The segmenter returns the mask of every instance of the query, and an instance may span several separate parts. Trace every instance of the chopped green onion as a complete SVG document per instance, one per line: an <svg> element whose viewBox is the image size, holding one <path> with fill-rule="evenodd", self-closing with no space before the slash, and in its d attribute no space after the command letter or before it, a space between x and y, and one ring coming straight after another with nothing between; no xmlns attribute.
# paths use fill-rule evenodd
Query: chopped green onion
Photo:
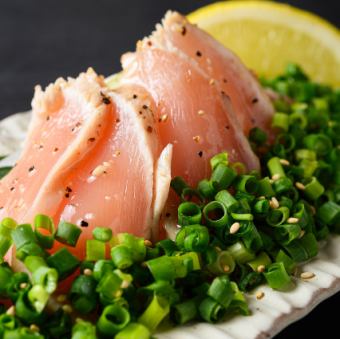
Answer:
<svg viewBox="0 0 340 339"><path fill-rule="evenodd" d="M223 275L225 276L220 276L215 278L212 282L208 290L207 295L209 296L224 307L225 308L227 308L230 304L232 300L234 295L234 291L232 287L231 286L228 276Z"/></svg>
<svg viewBox="0 0 340 339"><path fill-rule="evenodd" d="M193 299L188 300L178 304L173 307L172 316L172 317L177 324L181 324L182 325L197 318L198 312L198 303L197 298L193 298Z"/></svg>
<svg viewBox="0 0 340 339"><path fill-rule="evenodd" d="M59 242L70 246L75 247L82 231L79 227L75 225L62 220L59 224L56 233L55 237Z"/></svg>
<svg viewBox="0 0 340 339"><path fill-rule="evenodd" d="M116 266L120 269L125 269L129 267L133 264L133 258L132 249L131 249L127 246L123 244L122 244L114 246L111 250L111 256L112 260ZM100 259L104 259L105 257L106 256L99 258Z"/></svg>
<svg viewBox="0 0 340 339"><path fill-rule="evenodd" d="M235 185L235 188L239 191L251 194L255 194L257 192L258 188L258 181L255 176L247 175L243 175L239 177Z"/></svg>
<svg viewBox="0 0 340 339"><path fill-rule="evenodd" d="M206 179L202 179L198 184L197 189L201 196L202 195L204 198L209 199L213 199L213 198L215 194L215 190L213 186L211 181Z"/></svg>
<svg viewBox="0 0 340 339"><path fill-rule="evenodd" d="M29 243L37 243L37 239L35 233L34 233L30 224L21 224L23 225L19 225L14 229L12 230L11 234L14 244L15 245L17 249L19 249L24 245L28 244Z"/></svg>
<svg viewBox="0 0 340 339"><path fill-rule="evenodd" d="M96 327L90 322L85 321L81 320L78 320L72 329L72 339L97 339L96 331Z"/></svg>
<svg viewBox="0 0 340 339"><path fill-rule="evenodd" d="M210 159L210 163L212 171L214 171L217 166L221 164L228 166L229 163L228 158L228 154L227 152L223 152L218 154L217 154Z"/></svg>
<svg viewBox="0 0 340 339"><path fill-rule="evenodd" d="M252 260L247 263L252 269L253 271L257 271L260 269L258 268L263 266L264 268L270 265L271 264L271 260L267 253L263 251L256 256L256 258Z"/></svg>
<svg viewBox="0 0 340 339"><path fill-rule="evenodd" d="M97 322L97 327L100 333L104 335L112 337L116 335L120 331L126 327L130 321L130 315L127 309L117 304L113 304L105 307L102 313Z"/></svg>
<svg viewBox="0 0 340 339"><path fill-rule="evenodd" d="M92 232L94 239L100 241L104 242L108 242L111 240L112 236L112 229L107 227L95 227Z"/></svg>
<svg viewBox="0 0 340 339"><path fill-rule="evenodd" d="M322 134L310 134L305 137L303 141L305 146L309 149L315 151L318 156L323 156L330 152L332 148L332 143L331 141L326 135Z"/></svg>
<svg viewBox="0 0 340 339"><path fill-rule="evenodd" d="M48 300L49 300L50 294L46 291L44 287L40 285L34 285L28 292L27 296L29 301L36 311L36 312L41 313L47 304Z"/></svg>
<svg viewBox="0 0 340 339"><path fill-rule="evenodd" d="M209 234L208 230L205 226L197 225L192 225L188 226L185 226L180 229L176 236L176 245L181 249L187 251L195 251L200 252L204 251L207 247L209 242Z"/></svg>
<svg viewBox="0 0 340 339"><path fill-rule="evenodd" d="M269 286L274 289L281 290L287 290L291 285L291 279L287 272L283 263L281 262L277 262L270 265L267 270L264 274L265 277Z"/></svg>
<svg viewBox="0 0 340 339"><path fill-rule="evenodd" d="M207 265L207 269L212 273L217 275L222 274L229 274L233 272L235 268L235 261L229 251L216 251L214 248L213 253L213 254L210 260Z"/></svg>
<svg viewBox="0 0 340 339"><path fill-rule="evenodd" d="M317 211L317 218L323 223L327 225L331 225L340 220L340 205L337 204L331 201L329 201L320 206Z"/></svg>
<svg viewBox="0 0 340 339"><path fill-rule="evenodd" d="M202 318L206 321L212 323L216 322L222 318L225 313L225 310L223 306L218 302L212 298L211 297L207 297L200 303L199 308L199 312Z"/></svg>
<svg viewBox="0 0 340 339"><path fill-rule="evenodd" d="M184 202L179 205L178 210L178 221L179 225L184 226L189 225L198 224L201 222L202 214L200 207L196 204L191 202Z"/></svg>
<svg viewBox="0 0 340 339"><path fill-rule="evenodd" d="M285 131L287 131L289 127L289 116L285 113L276 112L273 116L272 121L272 127L280 128L281 129Z"/></svg>
<svg viewBox="0 0 340 339"><path fill-rule="evenodd" d="M69 294L70 300L75 310L82 314L87 314L94 310L97 305L97 297L95 292L96 290L96 280L91 276L83 275L79 275L73 282Z"/></svg>
<svg viewBox="0 0 340 339"><path fill-rule="evenodd" d="M226 190L222 190L216 194L215 199L216 201L220 202L225 206L228 211L229 209L229 208L235 204L237 204L237 200Z"/></svg>
<svg viewBox="0 0 340 339"><path fill-rule="evenodd" d="M35 217L34 221L35 229L35 234L38 240L40 245L44 248L51 249L53 246L55 229L53 221L51 218L45 215L40 214ZM40 229L41 229L48 233L49 235L45 234L40 231Z"/></svg>
<svg viewBox="0 0 340 339"><path fill-rule="evenodd" d="M169 302L165 299L159 296L155 295L154 296L151 302L143 313L138 319L138 322L142 324L147 327L150 331L154 331L158 326L163 319L169 314L170 310Z"/></svg>
<svg viewBox="0 0 340 339"><path fill-rule="evenodd" d="M183 189L189 187L187 183L185 182L183 178L178 176L179 177L174 177L171 181L171 188L176 192L178 196L181 196L182 194Z"/></svg>
<svg viewBox="0 0 340 339"><path fill-rule="evenodd" d="M240 241L239 241L234 244L228 247L228 250L237 263L241 263L239 264L245 263L254 259L255 259L255 254L244 246L244 244Z"/></svg>
<svg viewBox="0 0 340 339"><path fill-rule="evenodd" d="M72 254L64 247L58 250L46 259L47 264L51 267L56 269L58 273L60 279L64 279L65 278L71 274L79 267L80 263L79 259L77 258Z"/></svg>
<svg viewBox="0 0 340 339"><path fill-rule="evenodd" d="M270 210L266 218L266 222L271 226L277 226L282 224L288 219L289 215L290 212L288 208L284 206L278 208Z"/></svg>
<svg viewBox="0 0 340 339"><path fill-rule="evenodd" d="M273 157L267 162L267 166L271 176L279 175L279 177L285 177L285 172L279 158L277 157Z"/></svg>
<svg viewBox="0 0 340 339"><path fill-rule="evenodd" d="M279 251L276 256L275 261L278 262L282 262L288 274L292 274L292 273L296 267L296 263L282 250L279 250Z"/></svg>
<svg viewBox="0 0 340 339"><path fill-rule="evenodd" d="M58 273L56 269L48 267L44 259L40 257L34 256L26 256L24 263L27 268L32 274L32 279L34 284L38 284L43 286L48 293L52 293L56 290L57 286L58 278Z"/></svg>
<svg viewBox="0 0 340 339"><path fill-rule="evenodd" d="M211 176L211 182L213 186L217 191L228 188L236 177L237 177L237 174L235 170L230 167L229 167L222 163L219 163L214 169Z"/></svg>
<svg viewBox="0 0 340 339"><path fill-rule="evenodd" d="M105 259L106 247L105 243L103 241L94 239L89 239L87 240L86 241L86 260L89 261L95 261L103 259Z"/></svg>
<svg viewBox="0 0 340 339"><path fill-rule="evenodd" d="M264 178L258 181L258 189L257 194L260 196L271 197L275 195L270 179L267 177Z"/></svg>
<svg viewBox="0 0 340 339"><path fill-rule="evenodd" d="M228 221L228 216L227 211L225 205L220 202L216 201L210 201L203 209L203 214L206 222L209 227L222 227L226 225Z"/></svg>
<svg viewBox="0 0 340 339"><path fill-rule="evenodd" d="M118 333L116 334L115 339L137 339L135 338L142 339L149 339L150 337L150 332L147 327L141 324L137 323L129 323L125 328Z"/></svg>

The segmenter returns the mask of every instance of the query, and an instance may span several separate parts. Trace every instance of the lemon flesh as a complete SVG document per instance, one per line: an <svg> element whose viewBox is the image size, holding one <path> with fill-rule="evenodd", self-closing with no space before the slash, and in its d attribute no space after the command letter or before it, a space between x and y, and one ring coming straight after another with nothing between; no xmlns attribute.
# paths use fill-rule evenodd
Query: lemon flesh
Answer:
<svg viewBox="0 0 340 339"><path fill-rule="evenodd" d="M235 52L247 66L255 70L258 74L271 77L282 73L288 62L298 63L314 81L325 83L339 87L340 83L340 33L338 29L318 16L291 6L267 1L224 1L203 7L188 15L189 20L208 32L224 45Z"/></svg>

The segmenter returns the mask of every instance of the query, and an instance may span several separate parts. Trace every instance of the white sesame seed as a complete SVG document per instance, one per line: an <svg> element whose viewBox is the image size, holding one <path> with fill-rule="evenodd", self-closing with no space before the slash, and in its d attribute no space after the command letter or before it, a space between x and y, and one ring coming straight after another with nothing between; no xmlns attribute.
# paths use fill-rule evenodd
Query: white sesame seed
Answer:
<svg viewBox="0 0 340 339"><path fill-rule="evenodd" d="M279 207L279 203L277 199L274 197L272 197L270 201L270 207L273 209L275 209Z"/></svg>
<svg viewBox="0 0 340 339"><path fill-rule="evenodd" d="M285 166L289 166L290 164L291 163L287 160L285 159L281 159L279 160L281 164Z"/></svg>
<svg viewBox="0 0 340 339"><path fill-rule="evenodd" d="M73 311L72 307L70 305L66 304L62 306L63 311L66 313L72 313Z"/></svg>
<svg viewBox="0 0 340 339"><path fill-rule="evenodd" d="M98 166L92 171L92 175L96 177L97 177L103 174L106 174L106 172L110 164L107 162L104 163Z"/></svg>
<svg viewBox="0 0 340 339"><path fill-rule="evenodd" d="M298 223L299 222L299 218L291 217L287 219L287 223L292 224Z"/></svg>
<svg viewBox="0 0 340 339"><path fill-rule="evenodd" d="M203 115L206 113L202 110L199 110L198 113L198 115Z"/></svg>
<svg viewBox="0 0 340 339"><path fill-rule="evenodd" d="M198 135L196 136L195 137L194 135L193 140L198 143L200 140L200 136Z"/></svg>
<svg viewBox="0 0 340 339"><path fill-rule="evenodd" d="M121 288L125 289L126 288L130 285L129 281L125 280L123 280L121 284Z"/></svg>
<svg viewBox="0 0 340 339"><path fill-rule="evenodd" d="M276 181L281 178L281 175L279 174L275 174L272 176L272 180L275 181Z"/></svg>
<svg viewBox="0 0 340 339"><path fill-rule="evenodd" d="M29 285L25 282L21 282L23 283L20 283L19 287L21 288L19 289L24 289Z"/></svg>
<svg viewBox="0 0 340 339"><path fill-rule="evenodd" d="M265 266L263 265L259 265L257 268L257 272L262 273L265 271Z"/></svg>
<svg viewBox="0 0 340 339"><path fill-rule="evenodd" d="M299 190L304 190L305 189L305 185L300 182L296 182L295 184L296 188L301 189Z"/></svg>
<svg viewBox="0 0 340 339"><path fill-rule="evenodd" d="M260 291L256 293L256 299L260 300L261 299L265 296L264 292Z"/></svg>
<svg viewBox="0 0 340 339"><path fill-rule="evenodd" d="M144 245L148 247L152 247L153 245L151 241L146 239L145 241L144 239Z"/></svg>
<svg viewBox="0 0 340 339"><path fill-rule="evenodd" d="M265 200L266 199L265 196L259 196L258 199L261 200Z"/></svg>
<svg viewBox="0 0 340 339"><path fill-rule="evenodd" d="M220 247L216 246L215 247L215 248L217 252L221 252L222 250Z"/></svg>
<svg viewBox="0 0 340 339"><path fill-rule="evenodd" d="M7 315L15 316L16 310L14 305L13 305L11 306L10 306L6 312Z"/></svg>
<svg viewBox="0 0 340 339"><path fill-rule="evenodd" d="M214 85L215 84L215 80L214 79L210 79L209 83L210 85Z"/></svg>
<svg viewBox="0 0 340 339"><path fill-rule="evenodd" d="M311 279L315 277L315 274L312 272L304 272L300 274L301 279L307 279L305 280L310 279Z"/></svg>
<svg viewBox="0 0 340 339"><path fill-rule="evenodd" d="M114 293L114 297L118 298L122 296L123 292L122 290L118 290Z"/></svg>
<svg viewBox="0 0 340 339"><path fill-rule="evenodd" d="M122 152L118 150L114 152L114 157L118 157L121 153Z"/></svg>
<svg viewBox="0 0 340 339"><path fill-rule="evenodd" d="M30 325L30 330L34 332L39 332L40 330L40 329L37 325L33 324Z"/></svg>
<svg viewBox="0 0 340 339"><path fill-rule="evenodd" d="M223 271L227 273L228 272L230 271L230 266L228 265L224 265L223 267Z"/></svg>
<svg viewBox="0 0 340 339"><path fill-rule="evenodd" d="M62 303L66 301L67 297L65 294L61 294L57 297L56 301L57 299L57 302Z"/></svg>
<svg viewBox="0 0 340 339"><path fill-rule="evenodd" d="M301 230L299 235L299 239L301 239L305 234L305 230Z"/></svg>
<svg viewBox="0 0 340 339"><path fill-rule="evenodd" d="M168 115L166 114L162 114L160 118L161 121L163 122L167 121L168 117Z"/></svg>
<svg viewBox="0 0 340 339"><path fill-rule="evenodd" d="M230 228L230 234L233 234L237 233L240 228L240 223L238 222L236 222L232 224Z"/></svg>
<svg viewBox="0 0 340 339"><path fill-rule="evenodd" d="M90 276L93 274L93 271L90 269L89 268L85 268L83 272L85 274L83 275Z"/></svg>

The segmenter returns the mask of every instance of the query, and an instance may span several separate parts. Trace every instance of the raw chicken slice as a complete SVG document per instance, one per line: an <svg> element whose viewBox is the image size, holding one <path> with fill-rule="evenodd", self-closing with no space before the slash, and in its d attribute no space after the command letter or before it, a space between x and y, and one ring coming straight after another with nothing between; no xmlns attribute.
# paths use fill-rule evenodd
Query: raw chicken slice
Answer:
<svg viewBox="0 0 340 339"><path fill-rule="evenodd" d="M58 79L55 84L49 85L43 93L41 86L36 87L34 98L32 102L33 117L25 144L23 152L16 166L5 178L0 181L0 219L9 216L21 223L31 222L36 213L45 213L54 217L60 201L68 194L66 186L60 190L54 190L55 183L66 171L71 171L82 158L95 147L105 131L105 121L112 108L105 100L105 85L103 79L96 74L93 70L89 69L86 73L81 74L77 79Z"/></svg>
<svg viewBox="0 0 340 339"><path fill-rule="evenodd" d="M219 152L226 150L229 154L232 162L241 161L247 165L249 169L259 169L258 159L252 151L234 113L228 97L209 84L209 79L197 64L192 63L190 59L179 56L178 51L171 51L154 46L147 40L138 43L136 53L126 55L122 60L125 73L119 80L124 83L138 83L146 88L150 92L158 107L156 116L162 147L169 143L173 144L172 176L182 176L192 185L196 185L199 180L210 175L209 158Z"/></svg>
<svg viewBox="0 0 340 339"><path fill-rule="evenodd" d="M177 49L188 56L203 69L210 78L209 82L227 94L230 98L236 114L246 135L248 135L250 129L256 126L270 132L273 112L273 107L268 97L261 87L254 75L249 71L235 54L223 46L208 34L196 26L189 23L183 16L176 12L168 11L162 22L163 25L158 25L156 30L151 37L149 41L154 44L159 45L170 50Z"/></svg>
<svg viewBox="0 0 340 339"><path fill-rule="evenodd" d="M150 238L153 224L158 224L159 215L165 204L164 199L156 198L157 202L154 211L155 178L155 170L159 153L158 135L155 125L154 114L157 109L153 101L143 89L136 86L123 86L109 94L113 107L112 115L107 122L108 128L107 132L88 156L79 163L75 171L62 178L62 187L70 187L69 198L65 199L60 209L61 219L71 222L83 227L83 239L90 238L94 226L110 226L114 233L129 232L139 236ZM165 173L160 173L156 186L158 194L167 196L170 178L169 167L165 166ZM168 157L171 162L171 145L169 150L161 157L158 167L162 167L162 157ZM80 242L76 249L81 252L83 241Z"/></svg>

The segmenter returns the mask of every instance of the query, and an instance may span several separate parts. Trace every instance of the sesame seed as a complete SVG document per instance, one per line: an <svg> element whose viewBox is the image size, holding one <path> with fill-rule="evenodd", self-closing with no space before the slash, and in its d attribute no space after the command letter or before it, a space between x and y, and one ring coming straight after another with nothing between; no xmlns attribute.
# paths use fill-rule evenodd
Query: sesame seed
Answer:
<svg viewBox="0 0 340 339"><path fill-rule="evenodd" d="M296 182L295 184L296 188L301 189L299 190L304 190L305 189L305 185L299 182Z"/></svg>
<svg viewBox="0 0 340 339"><path fill-rule="evenodd" d="M215 246L215 250L218 252L221 252L222 250L219 246Z"/></svg>
<svg viewBox="0 0 340 339"><path fill-rule="evenodd" d="M24 289L29 285L25 282L21 282L23 283L20 283L19 287L21 288L19 289Z"/></svg>
<svg viewBox="0 0 340 339"><path fill-rule="evenodd" d="M122 290L118 290L114 293L114 297L118 298L122 296L123 292Z"/></svg>
<svg viewBox="0 0 340 339"><path fill-rule="evenodd" d="M7 315L15 316L16 310L14 305L13 305L11 306L10 306L6 312Z"/></svg>
<svg viewBox="0 0 340 339"><path fill-rule="evenodd" d="M114 157L116 157L120 155L121 153L119 150L114 152Z"/></svg>
<svg viewBox="0 0 340 339"><path fill-rule="evenodd" d="M90 269L89 268L85 268L83 272L85 274L83 275L90 276L93 274L93 271Z"/></svg>
<svg viewBox="0 0 340 339"><path fill-rule="evenodd" d="M144 242L145 246L149 247L153 247L151 246L153 245L151 241L146 239L145 241L144 239Z"/></svg>
<svg viewBox="0 0 340 339"><path fill-rule="evenodd" d="M209 81L209 85L214 85L215 84L215 80L214 79L210 79Z"/></svg>
<svg viewBox="0 0 340 339"><path fill-rule="evenodd" d="M280 159L279 161L282 165L287 166L291 165L290 164L290 162L286 159Z"/></svg>
<svg viewBox="0 0 340 339"><path fill-rule="evenodd" d="M230 228L230 234L233 234L237 233L240 228L240 223L238 222L236 222L232 224Z"/></svg>
<svg viewBox="0 0 340 339"><path fill-rule="evenodd" d="M294 224L299 222L299 219L294 217L291 217L287 219L287 222L290 224Z"/></svg>
<svg viewBox="0 0 340 339"><path fill-rule="evenodd" d="M265 295L264 292L260 291L256 293L256 299L258 300L262 299Z"/></svg>
<svg viewBox="0 0 340 339"><path fill-rule="evenodd" d="M261 200L265 200L266 199L265 196L259 196L258 199Z"/></svg>
<svg viewBox="0 0 340 339"><path fill-rule="evenodd" d="M193 140L198 143L200 140L200 136L198 135L196 136L195 137L194 135Z"/></svg>
<svg viewBox="0 0 340 339"><path fill-rule="evenodd" d="M281 177L281 175L279 174L275 174L272 176L272 180L275 181L279 180Z"/></svg>
<svg viewBox="0 0 340 339"><path fill-rule="evenodd" d="M167 121L168 117L168 115L166 114L162 114L160 118L160 121L164 122Z"/></svg>
<svg viewBox="0 0 340 339"><path fill-rule="evenodd" d="M262 273L265 271L265 266L263 265L259 265L257 268L257 272Z"/></svg>
<svg viewBox="0 0 340 339"><path fill-rule="evenodd" d="M228 265L224 265L223 267L223 271L227 273L228 272L230 271L230 266Z"/></svg>
<svg viewBox="0 0 340 339"><path fill-rule="evenodd" d="M62 306L63 311L66 313L72 313L73 311L72 307L70 305L66 304Z"/></svg>
<svg viewBox="0 0 340 339"><path fill-rule="evenodd" d="M204 110L199 110L198 113L198 115L204 115L205 114Z"/></svg>
<svg viewBox="0 0 340 339"><path fill-rule="evenodd" d="M121 284L121 288L125 289L125 288L129 287L130 284L129 281L125 280L123 280Z"/></svg>
<svg viewBox="0 0 340 339"><path fill-rule="evenodd" d="M57 299L57 302L62 303L66 301L67 297L65 294L61 294L57 297L56 301Z"/></svg>
<svg viewBox="0 0 340 339"><path fill-rule="evenodd" d="M33 324L30 325L30 330L34 332L39 332L40 330L40 329L37 325Z"/></svg>
<svg viewBox="0 0 340 339"><path fill-rule="evenodd" d="M270 201L270 207L273 209L275 209L279 207L279 203L277 199L274 197L272 197Z"/></svg>
<svg viewBox="0 0 340 339"><path fill-rule="evenodd" d="M105 166L104 164L100 164L102 165L98 165L92 172L92 175L98 177L103 174L106 174L107 172L107 170L109 166Z"/></svg>
<svg viewBox="0 0 340 339"><path fill-rule="evenodd" d="M299 239L301 239L305 234L305 230L301 230L299 235Z"/></svg>
<svg viewBox="0 0 340 339"><path fill-rule="evenodd" d="M316 210L314 206L310 206L311 212L314 216L316 214Z"/></svg>
<svg viewBox="0 0 340 339"><path fill-rule="evenodd" d="M311 279L315 277L315 274L312 272L304 272L300 274L301 279L307 279L305 280L310 279Z"/></svg>

